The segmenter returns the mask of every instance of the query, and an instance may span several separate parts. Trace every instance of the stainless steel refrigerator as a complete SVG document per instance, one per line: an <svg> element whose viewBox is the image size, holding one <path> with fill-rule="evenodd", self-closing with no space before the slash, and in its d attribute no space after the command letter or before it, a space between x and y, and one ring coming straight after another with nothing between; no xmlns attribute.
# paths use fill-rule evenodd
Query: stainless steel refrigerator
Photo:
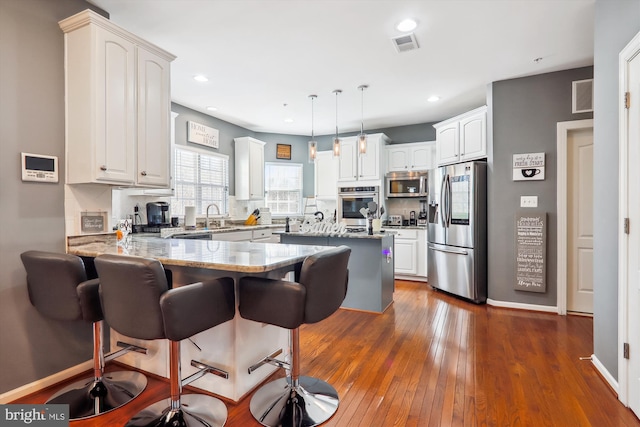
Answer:
<svg viewBox="0 0 640 427"><path fill-rule="evenodd" d="M482 161L474 161L436 168L430 175L429 184L428 244L428 282L433 287L457 295L477 303L485 303L487 296L487 226L486 203L487 195L486 186L487 163Z"/></svg>

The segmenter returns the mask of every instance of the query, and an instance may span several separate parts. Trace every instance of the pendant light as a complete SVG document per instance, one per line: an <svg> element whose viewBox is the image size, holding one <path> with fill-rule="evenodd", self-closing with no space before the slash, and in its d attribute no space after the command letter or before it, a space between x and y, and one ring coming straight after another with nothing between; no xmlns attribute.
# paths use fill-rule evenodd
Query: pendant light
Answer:
<svg viewBox="0 0 640 427"><path fill-rule="evenodd" d="M333 156L336 157L340 156L341 146L341 142L338 136L338 95L343 91L339 89L333 91L334 94L335 92L336 98L336 133L335 137L333 141Z"/></svg>
<svg viewBox="0 0 640 427"><path fill-rule="evenodd" d="M363 110L363 102L364 90L368 88L368 85L362 85L357 88L361 91L361 130L358 136L358 149L360 154L366 154L367 148L367 136L364 132L363 117L364 117Z"/></svg>
<svg viewBox="0 0 640 427"><path fill-rule="evenodd" d="M311 139L308 143L308 159L309 163L314 163L316 158L317 150L317 143L314 138L314 111L313 107L314 99L317 98L317 95L308 95L311 100Z"/></svg>

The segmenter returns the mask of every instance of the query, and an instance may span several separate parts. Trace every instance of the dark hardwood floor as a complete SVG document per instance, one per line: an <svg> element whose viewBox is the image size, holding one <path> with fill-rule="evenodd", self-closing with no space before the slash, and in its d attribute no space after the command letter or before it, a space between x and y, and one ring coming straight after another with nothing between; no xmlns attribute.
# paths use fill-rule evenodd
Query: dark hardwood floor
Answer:
<svg viewBox="0 0 640 427"><path fill-rule="evenodd" d="M589 361L579 360L593 353L592 318L568 316L503 309L489 306L477 306L431 290L423 283L396 281L395 303L382 315L344 310L340 310L325 321L301 328L302 373L326 380L336 388L341 399L338 411L325 426L409 426L598 426L640 426L638 419L620 403ZM168 395L168 383L150 376L148 387L139 398L120 409L96 418L70 423L74 427L123 425L130 416L147 405ZM229 414L227 426L259 426L249 412L250 395L238 404L227 403ZM14 403L42 403L55 388L24 397Z"/></svg>

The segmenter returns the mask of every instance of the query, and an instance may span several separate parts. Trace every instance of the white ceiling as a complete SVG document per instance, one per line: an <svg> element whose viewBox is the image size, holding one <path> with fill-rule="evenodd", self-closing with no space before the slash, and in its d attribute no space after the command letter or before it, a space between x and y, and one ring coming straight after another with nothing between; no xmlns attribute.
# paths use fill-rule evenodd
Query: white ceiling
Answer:
<svg viewBox="0 0 640 427"><path fill-rule="evenodd" d="M114 23L178 56L172 65L172 100L180 104L257 132L309 135L311 131L311 102L307 95L316 94L314 129L316 135L334 134L336 123L336 100L333 89L344 90L338 99L338 124L340 133L359 130L361 119L361 94L357 87L365 83L370 86L364 93L364 130L439 121L485 104L487 83L593 64L594 0L393 0L90 0L108 12ZM394 28L397 23L408 16L420 23L414 32L420 49L397 54L390 38L404 34ZM210 80L202 84L193 80L195 74L205 74ZM441 101L431 104L425 100L432 95L441 96ZM217 106L217 112L207 112L206 106ZM288 116L294 123L283 122Z"/></svg>

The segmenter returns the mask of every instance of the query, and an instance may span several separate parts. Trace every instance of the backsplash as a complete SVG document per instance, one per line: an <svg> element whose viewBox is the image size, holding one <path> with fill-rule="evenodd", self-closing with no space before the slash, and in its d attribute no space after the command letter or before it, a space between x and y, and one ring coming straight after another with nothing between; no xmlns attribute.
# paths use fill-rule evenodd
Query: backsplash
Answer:
<svg viewBox="0 0 640 427"><path fill-rule="evenodd" d="M135 224L147 224L146 203L150 202L163 201L170 203L170 196L164 196L143 194L144 190L140 189L123 189L101 184L77 184L73 185L65 185L65 236L81 235L81 214L85 212L104 212L108 220L107 231L111 231L119 219L133 218L136 204L139 208ZM266 203L262 200L252 201L236 201L234 196L229 196L229 220L245 220L251 211L264 207ZM318 199L317 206L308 209L309 213L320 211L324 213L325 217L332 217L336 208L336 202ZM178 216L180 226L184 225L184 216L171 214L170 216ZM197 215L198 218L204 215ZM408 210L417 210L412 208Z"/></svg>

